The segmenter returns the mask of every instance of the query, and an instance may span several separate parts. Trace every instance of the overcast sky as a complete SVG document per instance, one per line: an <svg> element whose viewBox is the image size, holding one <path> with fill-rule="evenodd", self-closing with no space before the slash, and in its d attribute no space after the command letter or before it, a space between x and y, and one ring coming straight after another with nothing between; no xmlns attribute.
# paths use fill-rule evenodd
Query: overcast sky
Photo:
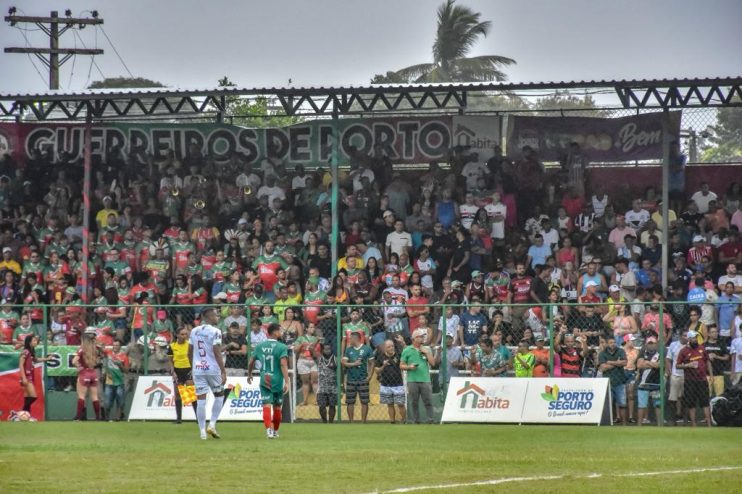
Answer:
<svg viewBox="0 0 742 494"><path fill-rule="evenodd" d="M121 1L35 0L31 2L0 0L4 16L12 4L29 15L48 15L50 10L70 8L75 16L96 7L105 21L104 28L133 74L159 81L167 85L192 88L213 86L224 74L241 86L285 86L291 78L294 86L364 84L375 74L431 60L431 45L435 32L436 8L443 0L291 0L195 0ZM492 22L491 34L477 45L472 55L497 54L517 59L518 64L506 70L511 81L556 81L569 80L735 76L742 76L742 28L742 0L529 0L459 0ZM25 55L0 53L0 92L47 90L47 69L34 59L41 77ZM60 79L62 89L78 90L102 76L86 56L64 64ZM96 43L106 54L95 59L105 77L126 75L125 69L100 31ZM0 27L0 44L4 47L26 45L22 32L4 23ZM32 46L48 46L48 39L41 31L26 31ZM62 47L81 47L81 42L70 30L62 38ZM88 48L96 45L94 28L78 32Z"/></svg>

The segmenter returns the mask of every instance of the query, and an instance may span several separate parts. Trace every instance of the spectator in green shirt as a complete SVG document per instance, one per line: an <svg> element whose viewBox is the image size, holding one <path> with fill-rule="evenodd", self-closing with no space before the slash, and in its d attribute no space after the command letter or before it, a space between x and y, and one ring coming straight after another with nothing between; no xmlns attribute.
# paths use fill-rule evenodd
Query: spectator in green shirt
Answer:
<svg viewBox="0 0 742 494"><path fill-rule="evenodd" d="M620 420L623 425L627 425L627 404L626 385L627 379L624 367L627 365L627 358L624 350L617 345L614 337L610 336L607 340L607 346L599 355L599 370L602 371L602 375L609 378L613 401L618 408Z"/></svg>
<svg viewBox="0 0 742 494"><path fill-rule="evenodd" d="M536 362L535 355L530 352L528 342L525 340L521 340L518 346L518 350L513 361L513 366L515 374L515 377L533 377L533 370Z"/></svg>
<svg viewBox="0 0 742 494"><path fill-rule="evenodd" d="M353 423L354 417L354 407L357 396L360 396L362 421L365 423L367 419L369 398L369 383L374 371L373 365L369 365L369 361L372 357L373 353L372 349L367 345L363 344L360 337L360 333L355 332L350 335L350 345L345 349L341 363L346 370L346 402L349 421Z"/></svg>
<svg viewBox="0 0 742 494"><path fill-rule="evenodd" d="M412 413L408 415L408 419L420 424L419 407L419 400L422 399L426 412L428 423L433 423L432 390L430 375L430 368L435 362L433 354L430 348L422 345L428 331L419 329L412 334L412 345L405 348L400 356L400 369L407 371L407 378L408 398Z"/></svg>

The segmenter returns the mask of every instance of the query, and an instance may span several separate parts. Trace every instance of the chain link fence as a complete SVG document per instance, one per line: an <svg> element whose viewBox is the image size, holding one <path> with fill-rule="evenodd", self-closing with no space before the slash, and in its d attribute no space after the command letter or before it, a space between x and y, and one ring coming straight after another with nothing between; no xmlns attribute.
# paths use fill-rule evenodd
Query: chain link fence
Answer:
<svg viewBox="0 0 742 494"><path fill-rule="evenodd" d="M695 331L711 357L708 396L719 396L734 378L728 356L731 339L742 334L740 309L728 328L718 327L718 306L712 299L695 306L683 301L633 301L609 299L601 304L503 305L406 305L393 302L378 305L216 304L227 352L231 341L246 341L247 356L226 359L230 375L244 375L252 348L266 338L264 330L274 321L284 327L284 341L289 345L291 385L288 399L294 420L317 421L325 419L386 422L438 420L444 402L448 382L452 376L543 377L609 377L614 387L626 385L626 421L661 424L684 420L683 396L689 389L677 364L678 351L688 342L688 331ZM0 309L1 352L19 351L27 334L39 335L44 353L55 356L46 366L46 387L56 391L73 391L76 372L71 363L85 328L95 327L97 343L106 351L118 340L129 358L127 389L131 393L138 375L169 374L167 348L179 330L195 327L205 306L142 305L98 306L5 306ZM414 406L410 399L409 362L424 357L432 393L422 395ZM623 352L625 363L618 369L604 365L613 343ZM421 345L413 344L413 335L421 335Z"/></svg>

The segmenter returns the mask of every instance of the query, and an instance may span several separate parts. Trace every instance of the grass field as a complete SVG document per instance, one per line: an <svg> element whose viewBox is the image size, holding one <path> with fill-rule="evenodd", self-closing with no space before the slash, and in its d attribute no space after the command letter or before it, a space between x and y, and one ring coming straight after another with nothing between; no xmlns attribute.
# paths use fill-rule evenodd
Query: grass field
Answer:
<svg viewBox="0 0 742 494"><path fill-rule="evenodd" d="M351 493L386 492L394 489L457 483L466 485L421 489L414 492L606 493L619 492L742 492L742 429L653 428L453 425L442 426L285 424L279 440L265 440L262 424L219 424L222 440L199 441L195 424L173 425L169 423L46 423L0 423L0 493L174 492L182 493L241 492L284 492ZM502 483L475 486L471 483L500 479L511 479ZM692 472L687 470L726 467L735 469ZM633 475L642 472L653 472L643 476Z"/></svg>

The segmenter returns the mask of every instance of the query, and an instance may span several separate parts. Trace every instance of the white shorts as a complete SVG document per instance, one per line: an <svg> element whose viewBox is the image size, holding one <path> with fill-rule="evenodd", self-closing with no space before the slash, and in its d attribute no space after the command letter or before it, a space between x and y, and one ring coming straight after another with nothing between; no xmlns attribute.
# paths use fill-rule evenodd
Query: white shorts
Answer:
<svg viewBox="0 0 742 494"><path fill-rule="evenodd" d="M200 375L194 375L193 380L197 396L198 395L206 395L210 389L214 394L223 392L224 383L222 381L220 374L204 374Z"/></svg>
<svg viewBox="0 0 742 494"><path fill-rule="evenodd" d="M318 372L318 367L315 361L313 360L302 358L297 361L297 371L299 375L304 375L309 374L313 372Z"/></svg>

